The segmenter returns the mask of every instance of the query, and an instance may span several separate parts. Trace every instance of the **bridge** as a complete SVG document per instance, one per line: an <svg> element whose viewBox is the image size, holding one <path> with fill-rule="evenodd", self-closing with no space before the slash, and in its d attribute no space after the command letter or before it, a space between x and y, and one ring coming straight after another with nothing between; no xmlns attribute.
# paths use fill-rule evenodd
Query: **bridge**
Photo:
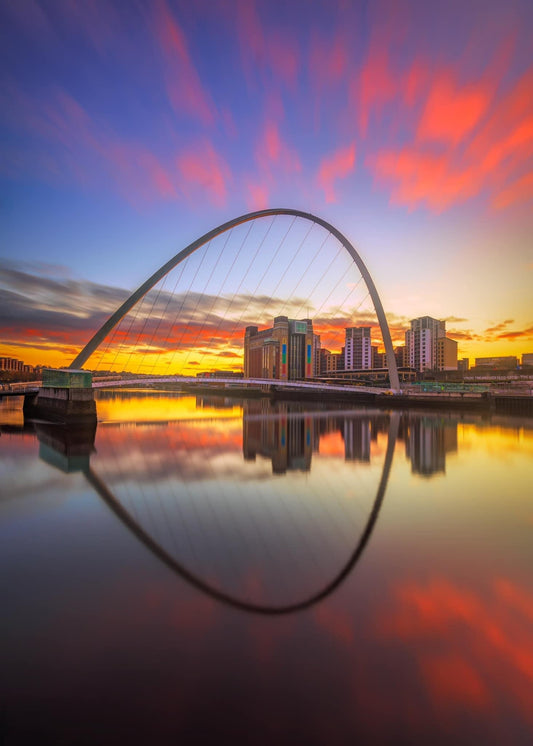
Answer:
<svg viewBox="0 0 533 746"><path fill-rule="evenodd" d="M393 390L389 388L331 384L317 381L312 382L258 378L191 377L183 376L167 376L163 377L128 378L113 380L101 381L95 380L92 385L93 389L99 389L116 387L160 384L167 383L194 385L205 387L259 387L266 390L278 390L276 389L315 392L335 392L361 394L365 393L372 394L392 394Z"/></svg>
<svg viewBox="0 0 533 746"><path fill-rule="evenodd" d="M206 329L213 333L208 345L223 336L225 322L236 315L235 309L240 309L232 330L233 335L243 335L245 326L253 320L258 321L272 301L307 309L307 316L323 313L327 322L343 309L338 301L339 293L348 289L347 300L362 281L366 292L359 304L347 311L352 327L354 315L369 296L378 321L385 350L391 388L400 391L399 377L388 323L378 292L367 267L351 242L332 224L310 213L288 208L274 208L244 214L221 225L198 238L164 264L127 298L96 332L70 365L72 369L81 369L93 354L112 334L118 325L135 308L142 318L134 332L134 339L129 348L128 364L136 349L144 343L149 352L157 345L169 308L176 304L177 310L164 341L173 340L175 326L181 329L176 344L181 347L193 331L193 343L201 344ZM163 294L161 286L146 311L140 313L138 304L173 270L187 261L203 247L207 247L201 260L192 268L190 281L184 281L185 265L171 293ZM245 224L250 224L247 232L232 250L230 240L235 229ZM303 291L304 297L293 297L294 287L304 289L303 276L313 267L309 289ZM265 231L250 240L252 228L268 219L272 219ZM242 305L243 293L256 273L261 275L251 291L243 294L248 300L243 312ZM292 289L290 299L280 300L276 295L287 282ZM327 277L342 255L348 259L347 263L339 265L339 277ZM206 252L213 244L216 250L216 259L204 266ZM252 257L242 275L238 275L239 261L250 253ZM297 219L310 226L302 233L298 233L291 239ZM220 313L215 313L216 301L223 296L227 307ZM334 244L334 256L321 254L330 239ZM209 291L219 274L225 277L215 293ZM311 231L318 226L323 233L313 245ZM249 307L260 299L263 307L260 313ZM276 219L292 219L289 225L274 225ZM278 380L292 377L281 369L281 375L272 376ZM360 278L355 282L349 272L355 268ZM192 306L192 314L185 320L188 306ZM215 240L223 236L224 240L220 247ZM311 351L308 347L308 366L314 364L310 361ZM273 243L269 251L268 238L273 236ZM289 357L286 343L283 354ZM174 295L179 287L179 301ZM305 377L312 377L307 367ZM135 316L131 321L131 327L135 327ZM284 340L277 339L280 348ZM231 282L229 291L226 281ZM268 261L266 268L261 265Z"/></svg>

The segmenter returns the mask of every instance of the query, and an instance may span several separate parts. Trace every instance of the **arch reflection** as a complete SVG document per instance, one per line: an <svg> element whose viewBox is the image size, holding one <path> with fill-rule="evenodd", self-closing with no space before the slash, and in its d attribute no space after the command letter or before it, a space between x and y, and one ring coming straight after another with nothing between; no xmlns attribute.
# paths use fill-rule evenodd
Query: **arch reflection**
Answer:
<svg viewBox="0 0 533 746"><path fill-rule="evenodd" d="M62 471L80 471L105 503L134 536L167 567L209 597L243 611L267 615L290 614L313 606L335 591L350 574L367 545L381 509L389 477L401 416L366 412L308 411L294 404L272 407L255 402L244 407L243 421L233 421L240 433L238 445L232 444L228 462L233 469L240 463L242 481L234 484L244 490L240 497L229 504L208 494L209 514L200 512L207 497L201 493L191 499L185 488L191 483L197 489L201 480L195 470L195 460L200 453L215 474L221 474L212 464L220 459L203 437L212 426L202 426L200 442L192 449L186 438L180 442L185 425L181 423L173 429L168 426L103 426L96 454L94 450L94 430L86 439L61 428L37 428L41 458ZM162 455L157 433L167 441L167 455L185 460L186 468L176 460L173 468L180 473L178 496L182 508L176 552L159 532L149 529L133 503L131 492L143 478L132 466L141 461L145 470L146 508L153 514L158 508L157 488L173 471L166 466L157 474ZM346 492L337 501L324 491L325 481L320 481L320 492L306 491L311 479L319 471L331 475L332 490ZM182 539L199 528L187 510L194 511L199 504L201 533L192 553L183 551ZM266 501L271 513L261 513L261 504L254 498L268 472L271 491ZM244 571L258 559L263 578L245 577ZM372 472L375 477L366 503L360 498ZM333 458L324 444L337 444ZM228 555L228 567L213 574ZM214 487L223 491L224 483L215 480ZM245 536L244 551L239 555L239 544ZM249 485L244 480L251 474L255 475ZM311 471L311 450L316 458ZM296 499L291 492L304 490ZM370 460L370 438L374 449ZM161 504L161 515L169 507ZM258 586L263 596L257 601ZM248 518L258 519L255 525Z"/></svg>
<svg viewBox="0 0 533 746"><path fill-rule="evenodd" d="M191 563L177 558L161 541L143 526L141 522L116 495L114 490L100 474L98 469L91 465L82 471L88 481L113 512L144 546L167 567L196 588L216 600L243 611L266 615L281 615L293 613L306 609L318 603L336 590L350 573L361 556L368 542L378 517L384 497L389 476L399 427L399 414L393 414L389 417L381 415L379 423L388 422L385 432L387 441L381 474L368 513L364 519L362 530L358 530L356 541L349 554L329 578L299 599L281 603L267 603L248 600L238 593L225 590L219 582L214 581L207 570L205 574L191 569ZM256 418L266 431L275 431L280 435L279 444L287 450L291 450L290 435L283 439L284 422L290 421L295 429L304 434L304 447L309 441L305 433L312 439L312 431L324 431L344 421L343 413L334 413L330 415L292 412L273 413L270 418L255 412L253 406L243 418L243 432L249 431ZM305 559L310 565L314 562L328 564L328 558L320 558L321 543L311 525L310 536L297 535L296 540L306 545ZM265 546L262 558L276 565L276 558L269 554L268 538L257 532L257 527L250 524L246 528L250 542L264 542ZM229 555L235 548L228 539L232 534L226 530L219 515L212 518L212 524L205 530L213 532L213 524L220 528L228 545L221 549ZM275 568L281 584L293 568L283 566ZM371 418L367 415L353 418L352 424L369 426ZM307 467L299 460L288 465L300 471ZM249 442L243 437L244 456L250 457ZM278 480L277 455L273 455L273 472ZM249 503L240 502L244 515L250 511ZM231 518L236 524L245 520L243 515L235 515ZM207 539L202 549L208 555L212 549ZM304 568L303 586L310 584L305 574L310 568ZM288 498L273 496L272 501L282 502ZM292 555L294 562L298 564L298 555L296 551ZM278 521L275 530L282 533L283 529ZM216 547L212 554L216 557L221 547ZM309 421L315 421L315 428L309 428ZM195 527L191 524L189 529L192 533ZM264 533L273 530L271 525ZM291 556L292 549L285 550ZM254 579L247 579L253 585ZM237 560L238 570L242 569Z"/></svg>

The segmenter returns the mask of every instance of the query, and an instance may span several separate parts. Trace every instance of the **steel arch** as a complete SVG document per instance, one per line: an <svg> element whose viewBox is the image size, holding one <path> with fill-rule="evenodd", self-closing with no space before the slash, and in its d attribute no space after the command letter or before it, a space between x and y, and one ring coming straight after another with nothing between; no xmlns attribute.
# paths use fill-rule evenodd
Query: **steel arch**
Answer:
<svg viewBox="0 0 533 746"><path fill-rule="evenodd" d="M169 272L193 253L214 238L239 225L263 217L286 215L306 219L321 226L331 233L344 247L352 258L362 275L372 300L379 322L385 348L391 389L400 390L399 377L390 332L382 304L374 283L362 259L350 241L330 223L310 213L290 208L272 208L245 214L226 222L197 239L167 262L144 282L110 317L94 335L68 367L75 369L81 368L109 333L119 322L151 288Z"/></svg>

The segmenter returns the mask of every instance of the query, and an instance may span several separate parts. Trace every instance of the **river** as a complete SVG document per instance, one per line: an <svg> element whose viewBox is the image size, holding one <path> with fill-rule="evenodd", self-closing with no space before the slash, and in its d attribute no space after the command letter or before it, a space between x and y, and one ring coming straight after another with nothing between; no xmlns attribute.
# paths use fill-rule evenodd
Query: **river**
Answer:
<svg viewBox="0 0 533 746"><path fill-rule="evenodd" d="M97 432L67 432L59 426L23 422L19 403L0 402L0 657L0 744L87 744L247 743L254 744L530 744L533 740L533 420L462 413L395 412L293 402L243 401L138 391L99 393Z"/></svg>

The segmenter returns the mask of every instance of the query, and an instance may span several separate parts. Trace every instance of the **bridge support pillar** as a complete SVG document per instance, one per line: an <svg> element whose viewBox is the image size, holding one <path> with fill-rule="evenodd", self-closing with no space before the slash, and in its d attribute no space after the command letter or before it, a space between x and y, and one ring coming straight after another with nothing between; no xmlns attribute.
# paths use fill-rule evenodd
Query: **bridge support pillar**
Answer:
<svg viewBox="0 0 533 746"><path fill-rule="evenodd" d="M84 371L78 371L67 369L54 370L50 369L44 369L42 386L37 395L25 398L24 407L24 414L27 418L67 424L83 424L96 422L96 404L94 398L91 373Z"/></svg>

